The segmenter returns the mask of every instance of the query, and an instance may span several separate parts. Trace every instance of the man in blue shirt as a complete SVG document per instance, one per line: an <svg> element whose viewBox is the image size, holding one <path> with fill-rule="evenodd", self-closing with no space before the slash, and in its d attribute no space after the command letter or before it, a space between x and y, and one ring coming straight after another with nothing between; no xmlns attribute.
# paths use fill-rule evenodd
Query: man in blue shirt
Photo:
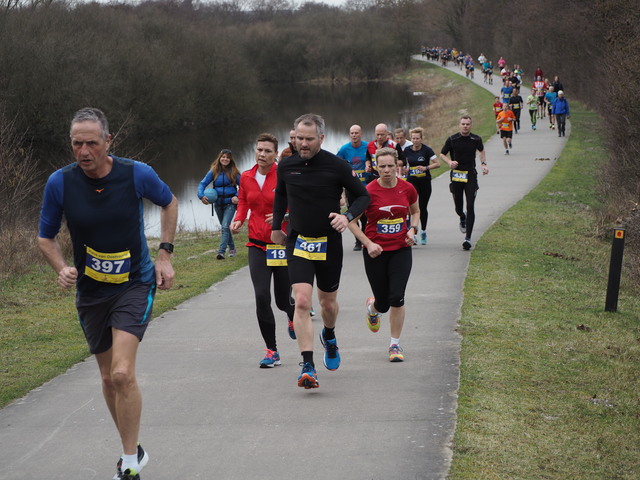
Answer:
<svg viewBox="0 0 640 480"><path fill-rule="evenodd" d="M358 125L351 125L349 132L351 141L343 145L337 153L337 156L347 161L350 165L355 174L365 185L369 183L373 177L371 173L365 173L366 163L366 157L368 142L362 141L362 128ZM362 245L357 238L353 250L358 251L362 250ZM366 225L366 218L363 214L359 220L363 229ZM347 203L350 205L353 199L348 191L347 194Z"/></svg>
<svg viewBox="0 0 640 480"><path fill-rule="evenodd" d="M108 154L111 141L106 116L99 109L85 108L78 111L71 122L70 137L75 162L54 172L48 179L45 189L39 227L38 244L47 261L58 275L58 284L65 288L77 287L76 305L80 322L91 351L96 357L102 380L103 395L121 437L123 454L117 464L116 479L140 480L139 472L150 458L138 442L142 401L135 374L137 349L150 320L155 288L168 289L173 285L174 273L170 258L177 220L177 200L149 165ZM145 236L142 203L144 197L161 207L161 241L155 266L151 260ZM73 266L68 265L57 238L64 215L73 247Z"/></svg>

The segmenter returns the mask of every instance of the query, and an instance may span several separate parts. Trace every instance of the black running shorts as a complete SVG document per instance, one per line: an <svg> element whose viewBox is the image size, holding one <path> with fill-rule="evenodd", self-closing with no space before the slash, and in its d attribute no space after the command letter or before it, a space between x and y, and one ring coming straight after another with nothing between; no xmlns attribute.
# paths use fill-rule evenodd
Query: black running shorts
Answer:
<svg viewBox="0 0 640 480"><path fill-rule="evenodd" d="M156 288L155 284L133 283L128 288L119 294L108 297L77 297L76 302L79 319L92 354L104 353L112 347L112 328L124 331L133 334L141 341L151 318L153 302Z"/></svg>
<svg viewBox="0 0 640 480"><path fill-rule="evenodd" d="M343 259L342 235L337 232L327 235L327 243L326 260L311 260L294 255L294 250L298 234L293 230L287 240L287 258L289 277L291 284L302 283L313 285L315 279L319 290L329 293L337 290L339 286Z"/></svg>

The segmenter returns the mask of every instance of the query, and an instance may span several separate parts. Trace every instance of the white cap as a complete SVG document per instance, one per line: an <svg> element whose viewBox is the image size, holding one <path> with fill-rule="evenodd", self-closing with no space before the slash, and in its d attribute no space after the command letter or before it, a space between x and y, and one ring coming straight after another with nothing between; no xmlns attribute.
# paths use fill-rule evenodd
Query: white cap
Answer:
<svg viewBox="0 0 640 480"><path fill-rule="evenodd" d="M563 90L559 90L557 93L559 94L557 95L564 95L564 94Z"/></svg>

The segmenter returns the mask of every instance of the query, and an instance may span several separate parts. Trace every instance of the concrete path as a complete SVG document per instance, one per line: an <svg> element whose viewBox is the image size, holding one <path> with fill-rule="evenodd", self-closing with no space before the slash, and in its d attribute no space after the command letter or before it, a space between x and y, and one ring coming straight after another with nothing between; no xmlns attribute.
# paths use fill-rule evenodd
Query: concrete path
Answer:
<svg viewBox="0 0 640 480"><path fill-rule="evenodd" d="M320 386L316 391L296 387L300 358L296 343L288 338L285 317L280 313L278 335L283 365L274 369L258 369L263 347L257 324L248 268L242 269L152 323L140 349L138 370L144 401L141 441L152 459L141 475L144 480L187 478L238 480L358 479L444 479L448 470L456 416L460 339L455 331L460 315L463 284L471 252L461 249L462 239L445 175L434 181L434 191L430 202L429 245L414 247L414 266L406 297L407 315L402 341L407 361L401 364L388 362L389 327L386 315L380 332L374 335L366 328L364 302L370 294L360 252L352 252L353 238L348 232L344 237L345 257L339 300L341 308L336 331L343 363L335 373L323 369L318 338L315 344ZM0 412L0 479L110 480L121 448L102 397L96 363L91 357ZM505 156L497 135L486 144L490 175L480 178L474 244L488 227L544 177L565 144L543 119L534 133L525 114L510 157ZM316 316L314 323L317 336L322 324ZM497 93L499 79L491 90ZM442 145L432 145L438 153Z"/></svg>

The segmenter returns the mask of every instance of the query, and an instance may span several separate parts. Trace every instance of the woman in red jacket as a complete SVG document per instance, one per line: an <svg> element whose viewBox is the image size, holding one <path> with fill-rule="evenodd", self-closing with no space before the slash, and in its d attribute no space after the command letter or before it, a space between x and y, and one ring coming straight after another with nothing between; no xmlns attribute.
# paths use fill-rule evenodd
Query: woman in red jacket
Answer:
<svg viewBox="0 0 640 480"><path fill-rule="evenodd" d="M273 212L274 193L277 181L277 166L275 162L278 154L278 142L275 136L264 132L258 136L256 142L256 166L242 173L236 215L229 229L237 234L250 212L248 231L248 259L251 278L254 288L256 304L256 312L261 333L266 345L266 357L259 363L260 368L270 368L281 364L276 342L276 326L274 314L271 305L271 279L273 275L274 291L277 308L287 314L289 335L292 339L296 339L293 324L294 305L290 293L290 285L286 260L285 246L275 245L271 242L271 227Z"/></svg>

